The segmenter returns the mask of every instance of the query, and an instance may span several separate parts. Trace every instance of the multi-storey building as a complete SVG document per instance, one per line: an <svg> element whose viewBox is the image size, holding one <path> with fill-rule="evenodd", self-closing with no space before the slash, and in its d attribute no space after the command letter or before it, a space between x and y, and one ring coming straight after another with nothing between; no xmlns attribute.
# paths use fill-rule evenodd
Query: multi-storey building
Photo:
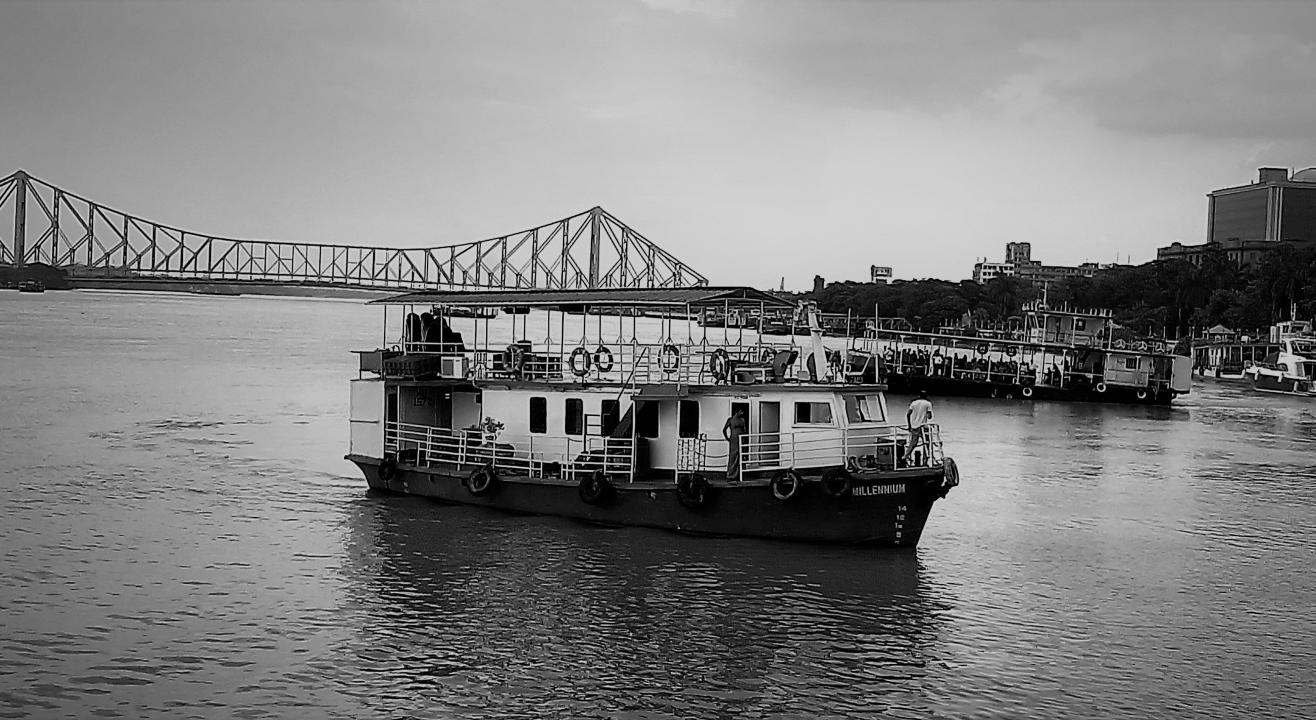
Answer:
<svg viewBox="0 0 1316 720"><path fill-rule="evenodd" d="M1221 189L1208 193L1207 242L1196 245L1186 245L1176 242L1157 250L1157 259L1181 259L1200 265L1206 253L1218 251L1241 266L1252 265L1263 255L1283 243L1304 245L1316 243L1316 168L1308 168L1289 175L1288 169L1263 167L1258 169L1258 180L1251 184Z"/></svg>
<svg viewBox="0 0 1316 720"><path fill-rule="evenodd" d="M1078 266L1045 265L1031 258L1031 244L1026 242L1011 242L1006 245L1005 262L995 263L984 261L974 264L973 281L980 283L985 283L997 277L1017 277L1030 281L1034 286L1043 287L1054 281L1075 277L1092 277L1098 268L1097 263L1084 263Z"/></svg>

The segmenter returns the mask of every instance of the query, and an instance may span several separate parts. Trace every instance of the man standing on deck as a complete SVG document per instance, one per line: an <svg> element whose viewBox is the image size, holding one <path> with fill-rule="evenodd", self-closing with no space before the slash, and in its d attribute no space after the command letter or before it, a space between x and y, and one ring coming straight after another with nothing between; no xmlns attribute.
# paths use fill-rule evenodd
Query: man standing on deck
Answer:
<svg viewBox="0 0 1316 720"><path fill-rule="evenodd" d="M928 424L933 415L933 407L925 390L920 392L918 397L910 403L907 413L907 426L909 430L909 438L906 443L903 461L907 467L916 447L922 442L930 442L928 435Z"/></svg>
<svg viewBox="0 0 1316 720"><path fill-rule="evenodd" d="M722 432L729 445L727 469L727 479L732 480L740 480L740 438L747 430L747 423L745 417L745 412L743 408L736 408L723 426Z"/></svg>

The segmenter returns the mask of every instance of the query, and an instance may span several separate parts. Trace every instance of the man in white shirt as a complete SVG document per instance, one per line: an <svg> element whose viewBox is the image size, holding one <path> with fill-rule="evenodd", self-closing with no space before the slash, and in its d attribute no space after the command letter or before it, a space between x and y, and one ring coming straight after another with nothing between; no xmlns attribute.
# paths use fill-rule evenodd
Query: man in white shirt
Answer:
<svg viewBox="0 0 1316 720"><path fill-rule="evenodd" d="M926 391L920 391L919 397L911 402L907 411L907 425L910 435L906 443L904 454L904 464L907 466L915 448L922 442L929 442L927 426L933 415L933 408Z"/></svg>

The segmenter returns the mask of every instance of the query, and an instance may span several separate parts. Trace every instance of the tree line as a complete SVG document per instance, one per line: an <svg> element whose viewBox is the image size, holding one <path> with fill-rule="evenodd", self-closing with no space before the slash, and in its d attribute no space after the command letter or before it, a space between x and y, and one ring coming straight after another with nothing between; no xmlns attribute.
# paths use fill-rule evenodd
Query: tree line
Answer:
<svg viewBox="0 0 1316 720"><path fill-rule="evenodd" d="M1100 270L1091 278L1076 277L1052 283L1046 290L1046 300L1052 307L1066 302L1071 307L1110 309L1117 322L1136 333L1173 339L1187 337L1219 323L1235 330L1256 331L1289 318L1295 305L1298 319L1316 316L1316 247L1298 247L1286 243L1261 256L1258 261L1243 269L1220 248L1209 248L1198 265L1180 259L1155 261L1137 266L1117 266ZM958 325L969 315L977 326L1006 325L1019 316L1024 303L1040 298L1042 291L1027 281L1012 277L999 277L982 284L969 280L957 282L929 279L878 284L847 282L830 283L814 298L823 312L840 313L850 312L867 317L902 318L918 330L929 331L948 325Z"/></svg>

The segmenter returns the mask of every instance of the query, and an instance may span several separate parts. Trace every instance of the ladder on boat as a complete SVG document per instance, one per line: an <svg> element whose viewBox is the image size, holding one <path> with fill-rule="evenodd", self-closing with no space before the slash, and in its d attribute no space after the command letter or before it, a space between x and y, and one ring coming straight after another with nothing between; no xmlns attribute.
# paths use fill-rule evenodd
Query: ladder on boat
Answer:
<svg viewBox="0 0 1316 720"><path fill-rule="evenodd" d="M692 476L696 473L704 471L706 466L707 452L707 436L701 433L697 438L678 438L676 478L678 482L683 475Z"/></svg>

